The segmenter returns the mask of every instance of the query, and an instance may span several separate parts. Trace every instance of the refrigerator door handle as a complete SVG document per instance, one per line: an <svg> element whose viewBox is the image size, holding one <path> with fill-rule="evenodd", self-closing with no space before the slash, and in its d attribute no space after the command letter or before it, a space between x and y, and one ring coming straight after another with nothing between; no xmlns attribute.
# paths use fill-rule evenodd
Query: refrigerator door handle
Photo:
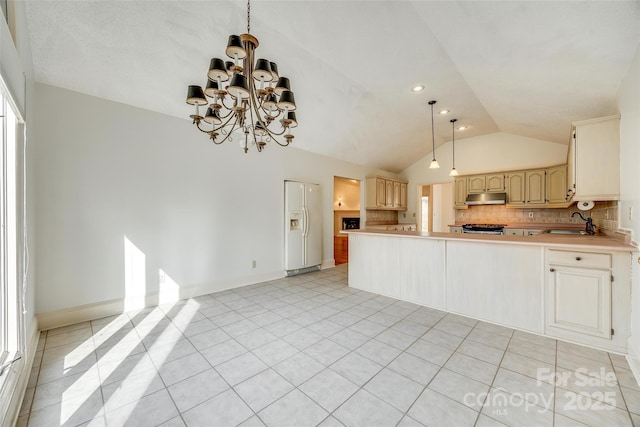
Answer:
<svg viewBox="0 0 640 427"><path fill-rule="evenodd" d="M308 223L309 219L308 210L306 206L302 206L303 214L303 219L304 223L303 228L303 236L305 239L308 235L309 229L309 225Z"/></svg>

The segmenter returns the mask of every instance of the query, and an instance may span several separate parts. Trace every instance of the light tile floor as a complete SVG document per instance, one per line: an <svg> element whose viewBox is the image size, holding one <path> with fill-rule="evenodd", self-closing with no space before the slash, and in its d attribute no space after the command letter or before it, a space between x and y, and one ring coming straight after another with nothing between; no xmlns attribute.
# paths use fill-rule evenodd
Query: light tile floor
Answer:
<svg viewBox="0 0 640 427"><path fill-rule="evenodd" d="M42 332L18 426L237 426L369 426L499 426L503 425L548 426L640 426L640 389L623 357L498 326L361 291L347 287L347 265L336 268L184 300L175 303Z"/></svg>

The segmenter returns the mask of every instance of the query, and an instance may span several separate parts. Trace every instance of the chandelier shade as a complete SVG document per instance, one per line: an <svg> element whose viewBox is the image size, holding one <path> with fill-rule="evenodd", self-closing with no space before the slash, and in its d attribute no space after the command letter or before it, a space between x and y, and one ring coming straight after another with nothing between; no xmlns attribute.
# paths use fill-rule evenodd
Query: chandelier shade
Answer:
<svg viewBox="0 0 640 427"><path fill-rule="evenodd" d="M229 74L226 67L225 63L222 59L218 58L212 58L210 62L209 70L207 75L210 80L215 81L227 81L229 78Z"/></svg>
<svg viewBox="0 0 640 427"><path fill-rule="evenodd" d="M194 105L207 105L207 101L204 95L203 89L199 86L191 85L188 88L187 100L185 101L189 104Z"/></svg>
<svg viewBox="0 0 640 427"><path fill-rule="evenodd" d="M280 77L277 82L276 87L275 85L274 91L276 95L281 96L284 91L289 91L290 89L290 82L288 78L284 77Z"/></svg>
<svg viewBox="0 0 640 427"><path fill-rule="evenodd" d="M229 57L237 60L243 59L248 55L244 47L240 36L236 35L229 35L227 47L225 52Z"/></svg>
<svg viewBox="0 0 640 427"><path fill-rule="evenodd" d="M246 153L250 146L255 146L258 151L262 151L268 142L273 141L282 146L288 146L294 138L290 131L299 125L295 114L296 104L290 81L287 77L280 76L277 63L264 58L256 59L255 52L260 42L250 32L250 1L247 1L247 33L229 36L225 52L232 61L225 61L220 58L211 58L209 66L205 88L195 85L188 86L186 103L195 106L195 112L190 116L198 129L207 134L214 143L219 145L234 138L240 138L240 145ZM199 112L199 106L207 106L205 115L201 116ZM277 130L273 128L275 122L282 127ZM278 140L283 137L284 142Z"/></svg>

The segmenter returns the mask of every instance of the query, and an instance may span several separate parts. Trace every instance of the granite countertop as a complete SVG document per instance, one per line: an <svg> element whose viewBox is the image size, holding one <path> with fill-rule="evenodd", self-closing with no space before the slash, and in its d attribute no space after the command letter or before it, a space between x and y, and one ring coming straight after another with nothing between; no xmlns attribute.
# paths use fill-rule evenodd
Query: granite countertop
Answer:
<svg viewBox="0 0 640 427"><path fill-rule="evenodd" d="M613 233L609 235L596 235L592 236L586 235L552 235L544 233L533 236L518 236L450 233L434 232L367 230L342 231L346 233L394 236L398 237L464 241L503 244L530 245L552 247L566 247L578 249L587 249L610 250L630 252L638 251L637 247L630 244L626 235L619 233ZM554 228L547 226L543 228Z"/></svg>

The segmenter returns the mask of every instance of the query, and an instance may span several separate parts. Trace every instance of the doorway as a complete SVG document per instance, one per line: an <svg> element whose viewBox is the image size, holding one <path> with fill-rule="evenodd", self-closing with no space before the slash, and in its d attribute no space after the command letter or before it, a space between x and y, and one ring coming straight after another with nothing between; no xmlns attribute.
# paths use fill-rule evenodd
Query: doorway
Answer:
<svg viewBox="0 0 640 427"><path fill-rule="evenodd" d="M428 232L449 232L448 226L455 224L454 208L454 183L439 183L437 184L423 184L417 186L417 192L416 215L419 220L417 222L418 230Z"/></svg>
<svg viewBox="0 0 640 427"><path fill-rule="evenodd" d="M340 234L340 231L347 229L356 229L361 227L360 222L360 203L361 197L360 192L361 188L360 181L356 179L347 178L334 176L334 192L333 196L334 204L334 259L336 265L343 264L348 262L348 236L344 234Z"/></svg>

